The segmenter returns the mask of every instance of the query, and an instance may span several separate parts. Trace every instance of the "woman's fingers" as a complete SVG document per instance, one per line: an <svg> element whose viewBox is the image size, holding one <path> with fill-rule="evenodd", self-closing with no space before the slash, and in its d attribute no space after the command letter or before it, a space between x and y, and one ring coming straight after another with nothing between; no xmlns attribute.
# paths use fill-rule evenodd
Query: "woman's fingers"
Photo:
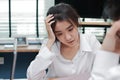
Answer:
<svg viewBox="0 0 120 80"><path fill-rule="evenodd" d="M51 40L55 41L55 36L53 31L51 27L52 23L56 22L52 19L54 19L54 17L51 13L51 15L48 15L45 20L46 28L46 29L48 33L48 38Z"/></svg>
<svg viewBox="0 0 120 80"><path fill-rule="evenodd" d="M116 21L112 24L112 27L115 29L112 30L112 34L114 34L116 39L118 40L119 39L120 41L120 20Z"/></svg>
<svg viewBox="0 0 120 80"><path fill-rule="evenodd" d="M50 25L54 23L56 21L50 21L49 23Z"/></svg>
<svg viewBox="0 0 120 80"><path fill-rule="evenodd" d="M54 20L54 16L52 15L48 15L45 20L46 23L50 23L52 20L53 18Z"/></svg>
<svg viewBox="0 0 120 80"><path fill-rule="evenodd" d="M53 19L54 19L54 17L51 13L51 15L48 15L45 20L46 28L48 32L50 33L52 33L48 31L52 31L51 28L51 24L55 22Z"/></svg>
<svg viewBox="0 0 120 80"><path fill-rule="evenodd" d="M118 38L119 40L120 38L120 29L116 34Z"/></svg>
<svg viewBox="0 0 120 80"><path fill-rule="evenodd" d="M102 49L110 51L112 51L116 50L116 45L120 44L119 43L118 40L120 40L120 20L118 21L116 21L112 23L112 27L110 29L107 33L102 45Z"/></svg>

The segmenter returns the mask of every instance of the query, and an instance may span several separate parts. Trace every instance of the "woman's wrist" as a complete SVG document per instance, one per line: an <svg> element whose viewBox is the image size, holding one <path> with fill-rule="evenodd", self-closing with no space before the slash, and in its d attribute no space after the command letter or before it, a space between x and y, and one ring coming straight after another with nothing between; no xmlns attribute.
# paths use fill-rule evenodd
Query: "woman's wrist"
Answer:
<svg viewBox="0 0 120 80"><path fill-rule="evenodd" d="M46 45L50 51L52 44L53 46L54 41L55 40L48 40L47 44Z"/></svg>
<svg viewBox="0 0 120 80"><path fill-rule="evenodd" d="M106 35L106 36L101 47L102 50L110 51L114 51L115 47L115 44L116 42L114 38L108 35Z"/></svg>

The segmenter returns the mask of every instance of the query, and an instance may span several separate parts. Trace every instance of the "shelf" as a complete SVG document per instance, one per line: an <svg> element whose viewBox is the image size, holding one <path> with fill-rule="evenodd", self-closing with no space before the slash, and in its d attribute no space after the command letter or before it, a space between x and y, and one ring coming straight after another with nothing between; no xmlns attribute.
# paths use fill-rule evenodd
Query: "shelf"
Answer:
<svg viewBox="0 0 120 80"><path fill-rule="evenodd" d="M105 22L79 22L80 25L85 26L97 26L95 25L100 26L111 26L111 23Z"/></svg>

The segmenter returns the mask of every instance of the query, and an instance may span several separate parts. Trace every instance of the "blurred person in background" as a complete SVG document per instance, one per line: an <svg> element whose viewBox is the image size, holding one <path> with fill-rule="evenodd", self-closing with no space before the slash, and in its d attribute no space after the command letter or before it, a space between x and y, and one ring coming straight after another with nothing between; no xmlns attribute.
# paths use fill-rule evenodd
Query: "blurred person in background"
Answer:
<svg viewBox="0 0 120 80"><path fill-rule="evenodd" d="M108 0L107 3L106 7L106 11L108 11L108 17L113 20L112 25L107 35L106 34L106 38L108 38L110 42L107 44L111 44L105 47L102 48L105 50L110 51L120 55L120 0ZM120 80L120 65L117 66L112 68L108 71L108 74L106 74L106 80ZM105 42L108 40L103 41Z"/></svg>

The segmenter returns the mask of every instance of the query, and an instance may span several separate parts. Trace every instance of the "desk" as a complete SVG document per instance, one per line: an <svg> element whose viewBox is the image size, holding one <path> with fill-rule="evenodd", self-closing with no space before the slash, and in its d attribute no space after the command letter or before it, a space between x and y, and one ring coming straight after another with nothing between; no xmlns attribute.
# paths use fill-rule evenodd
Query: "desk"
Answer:
<svg viewBox="0 0 120 80"><path fill-rule="evenodd" d="M39 52L40 48L41 45L27 45L29 46L19 47L17 48L17 52ZM14 52L13 47L5 47L4 45L0 45L0 52L13 52L13 50Z"/></svg>

